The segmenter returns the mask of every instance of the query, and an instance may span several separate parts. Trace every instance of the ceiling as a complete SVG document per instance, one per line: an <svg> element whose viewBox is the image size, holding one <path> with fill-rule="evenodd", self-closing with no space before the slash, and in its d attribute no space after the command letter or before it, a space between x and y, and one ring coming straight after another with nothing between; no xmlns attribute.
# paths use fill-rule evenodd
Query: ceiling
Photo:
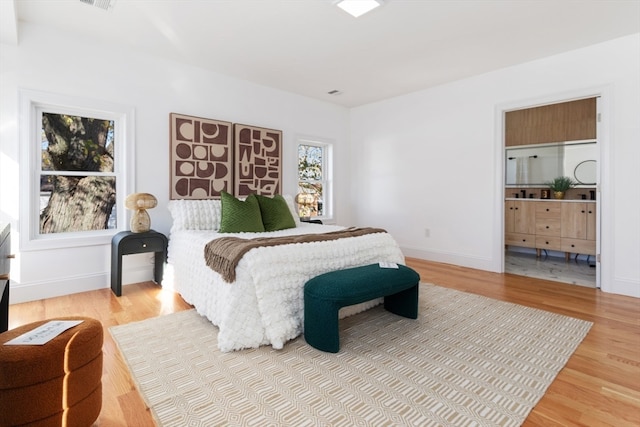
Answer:
<svg viewBox="0 0 640 427"><path fill-rule="evenodd" d="M480 0L387 0L384 5L361 17L354 18L335 6L331 0L116 0L114 7L108 11L73 0L2 0L0 42L20 44L20 25L24 22L53 28L75 36L129 47L139 51L200 67L260 84L349 107L371 103L471 76L579 48L626 35L640 32L640 0L611 0L589 1L551 0L488 1ZM339 90L338 95L328 95L333 90Z"/></svg>

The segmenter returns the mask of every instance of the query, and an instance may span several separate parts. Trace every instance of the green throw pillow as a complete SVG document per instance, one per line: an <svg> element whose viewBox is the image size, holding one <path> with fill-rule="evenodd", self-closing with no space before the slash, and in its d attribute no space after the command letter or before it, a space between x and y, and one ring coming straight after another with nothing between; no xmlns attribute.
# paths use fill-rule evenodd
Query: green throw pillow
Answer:
<svg viewBox="0 0 640 427"><path fill-rule="evenodd" d="M259 205L261 213L262 221L264 225L265 231L276 231L295 227L297 226L285 199L280 195L276 195L272 198L260 195L256 195Z"/></svg>
<svg viewBox="0 0 640 427"><path fill-rule="evenodd" d="M221 219L219 232L224 233L251 232L264 232L265 229L262 221L260 207L257 199L254 194L249 195L244 202L227 193L222 191L221 196Z"/></svg>

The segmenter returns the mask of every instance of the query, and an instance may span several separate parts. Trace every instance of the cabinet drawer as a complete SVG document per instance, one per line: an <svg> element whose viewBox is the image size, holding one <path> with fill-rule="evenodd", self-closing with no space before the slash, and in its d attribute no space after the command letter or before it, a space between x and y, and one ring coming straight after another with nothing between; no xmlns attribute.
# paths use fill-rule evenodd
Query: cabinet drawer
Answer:
<svg viewBox="0 0 640 427"><path fill-rule="evenodd" d="M536 226L536 235L561 237L561 221L559 216L557 219L544 219L540 221L537 221Z"/></svg>
<svg viewBox="0 0 640 427"><path fill-rule="evenodd" d="M533 235L518 233L506 233L505 238L505 244L508 245L533 248L535 247L535 236Z"/></svg>
<svg viewBox="0 0 640 427"><path fill-rule="evenodd" d="M561 238L555 237L536 236L536 248L539 249L555 250L560 251L561 249Z"/></svg>
<svg viewBox="0 0 640 427"><path fill-rule="evenodd" d="M549 218L556 218L559 220L561 217L561 205L557 203L547 202L540 202L536 204L536 222L540 219Z"/></svg>
<svg viewBox="0 0 640 427"><path fill-rule="evenodd" d="M151 252L159 252L164 250L164 244L163 240L159 237L138 238L132 238L126 239L120 243L120 251L122 255L131 254Z"/></svg>
<svg viewBox="0 0 640 427"><path fill-rule="evenodd" d="M561 241L561 250L565 252L583 254L595 255L596 249L596 245L595 241L591 240L576 239L572 239L562 238Z"/></svg>

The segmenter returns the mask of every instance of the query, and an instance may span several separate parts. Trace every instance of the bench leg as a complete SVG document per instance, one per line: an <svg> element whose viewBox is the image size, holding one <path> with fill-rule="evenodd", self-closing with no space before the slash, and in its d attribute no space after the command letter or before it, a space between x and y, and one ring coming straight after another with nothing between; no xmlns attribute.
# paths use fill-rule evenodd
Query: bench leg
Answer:
<svg viewBox="0 0 640 427"><path fill-rule="evenodd" d="M418 305L419 283L416 283L416 285L406 290L384 297L384 306L386 310L400 316L413 319L417 319L418 315Z"/></svg>
<svg viewBox="0 0 640 427"><path fill-rule="evenodd" d="M305 295L304 328L304 336L307 343L317 349L326 352L337 353L339 350L339 327L338 314L339 308L335 303L331 302L318 300L308 301Z"/></svg>

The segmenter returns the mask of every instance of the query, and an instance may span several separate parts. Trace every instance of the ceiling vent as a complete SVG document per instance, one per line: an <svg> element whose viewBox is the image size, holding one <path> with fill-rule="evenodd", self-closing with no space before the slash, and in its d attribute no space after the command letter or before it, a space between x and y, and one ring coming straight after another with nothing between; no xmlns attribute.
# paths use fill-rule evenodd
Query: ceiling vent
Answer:
<svg viewBox="0 0 640 427"><path fill-rule="evenodd" d="M91 6L94 6L101 9L106 10L111 10L115 4L116 0L80 0L80 2Z"/></svg>

